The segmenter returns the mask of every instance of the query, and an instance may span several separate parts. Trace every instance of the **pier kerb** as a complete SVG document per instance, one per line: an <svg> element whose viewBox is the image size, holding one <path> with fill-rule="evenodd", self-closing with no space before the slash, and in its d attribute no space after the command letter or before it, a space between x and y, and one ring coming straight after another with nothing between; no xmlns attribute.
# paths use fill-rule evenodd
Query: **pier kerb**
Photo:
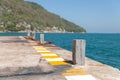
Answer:
<svg viewBox="0 0 120 80"><path fill-rule="evenodd" d="M44 44L44 34L40 34L40 44Z"/></svg>
<svg viewBox="0 0 120 80"><path fill-rule="evenodd" d="M84 40L76 40L78 39L74 40L73 41L72 45L73 43L73 54L72 55L73 63L77 65L84 66L85 64L85 53L86 41Z"/></svg>

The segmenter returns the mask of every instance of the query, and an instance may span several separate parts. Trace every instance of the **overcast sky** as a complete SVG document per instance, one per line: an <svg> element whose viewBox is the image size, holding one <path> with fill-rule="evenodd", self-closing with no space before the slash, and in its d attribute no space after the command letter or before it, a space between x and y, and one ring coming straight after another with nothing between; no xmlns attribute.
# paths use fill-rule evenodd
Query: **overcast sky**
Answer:
<svg viewBox="0 0 120 80"><path fill-rule="evenodd" d="M77 24L78 25L82 26L83 27L87 30L88 33L120 33L120 0L28 0L26 1L31 1L36 2L41 5L46 9L51 12L57 14L63 18L64 18Z"/></svg>

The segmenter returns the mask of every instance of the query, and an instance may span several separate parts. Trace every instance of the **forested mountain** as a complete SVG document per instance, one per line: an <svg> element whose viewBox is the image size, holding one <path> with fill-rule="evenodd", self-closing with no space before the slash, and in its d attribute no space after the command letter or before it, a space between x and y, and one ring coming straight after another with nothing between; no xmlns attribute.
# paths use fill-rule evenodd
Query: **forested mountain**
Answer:
<svg viewBox="0 0 120 80"><path fill-rule="evenodd" d="M24 31L28 29L38 31L42 31L40 32L47 31L59 31L64 32L62 31L67 32L85 32L87 31L83 28L69 21L64 19L59 16L48 11L41 6L36 3L26 1L22 0L0 0L0 31Z"/></svg>

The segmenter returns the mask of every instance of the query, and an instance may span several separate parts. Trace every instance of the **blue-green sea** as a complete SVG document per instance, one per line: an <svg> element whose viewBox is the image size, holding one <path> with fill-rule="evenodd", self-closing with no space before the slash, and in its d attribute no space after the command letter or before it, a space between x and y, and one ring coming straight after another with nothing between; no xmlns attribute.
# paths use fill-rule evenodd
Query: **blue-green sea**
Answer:
<svg viewBox="0 0 120 80"><path fill-rule="evenodd" d="M86 56L90 58L103 63L117 68L120 69L120 34L100 33L89 33L85 34L75 33L45 33L45 40L48 41L49 41L55 44L56 45L68 50L72 51L72 40L77 39L82 39L86 40ZM26 33L0 33L0 36L26 36ZM36 34L36 39L40 39L39 38L40 33L39 33Z"/></svg>

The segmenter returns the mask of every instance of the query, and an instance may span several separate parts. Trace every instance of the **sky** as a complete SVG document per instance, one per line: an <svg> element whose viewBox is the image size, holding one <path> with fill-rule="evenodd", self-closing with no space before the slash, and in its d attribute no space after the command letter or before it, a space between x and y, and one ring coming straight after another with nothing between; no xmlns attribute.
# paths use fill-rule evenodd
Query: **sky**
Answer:
<svg viewBox="0 0 120 80"><path fill-rule="evenodd" d="M26 0L29 1L35 2L41 5L50 12L54 13L60 16L61 17L66 19L86 29L88 33L120 33L120 0Z"/></svg>

